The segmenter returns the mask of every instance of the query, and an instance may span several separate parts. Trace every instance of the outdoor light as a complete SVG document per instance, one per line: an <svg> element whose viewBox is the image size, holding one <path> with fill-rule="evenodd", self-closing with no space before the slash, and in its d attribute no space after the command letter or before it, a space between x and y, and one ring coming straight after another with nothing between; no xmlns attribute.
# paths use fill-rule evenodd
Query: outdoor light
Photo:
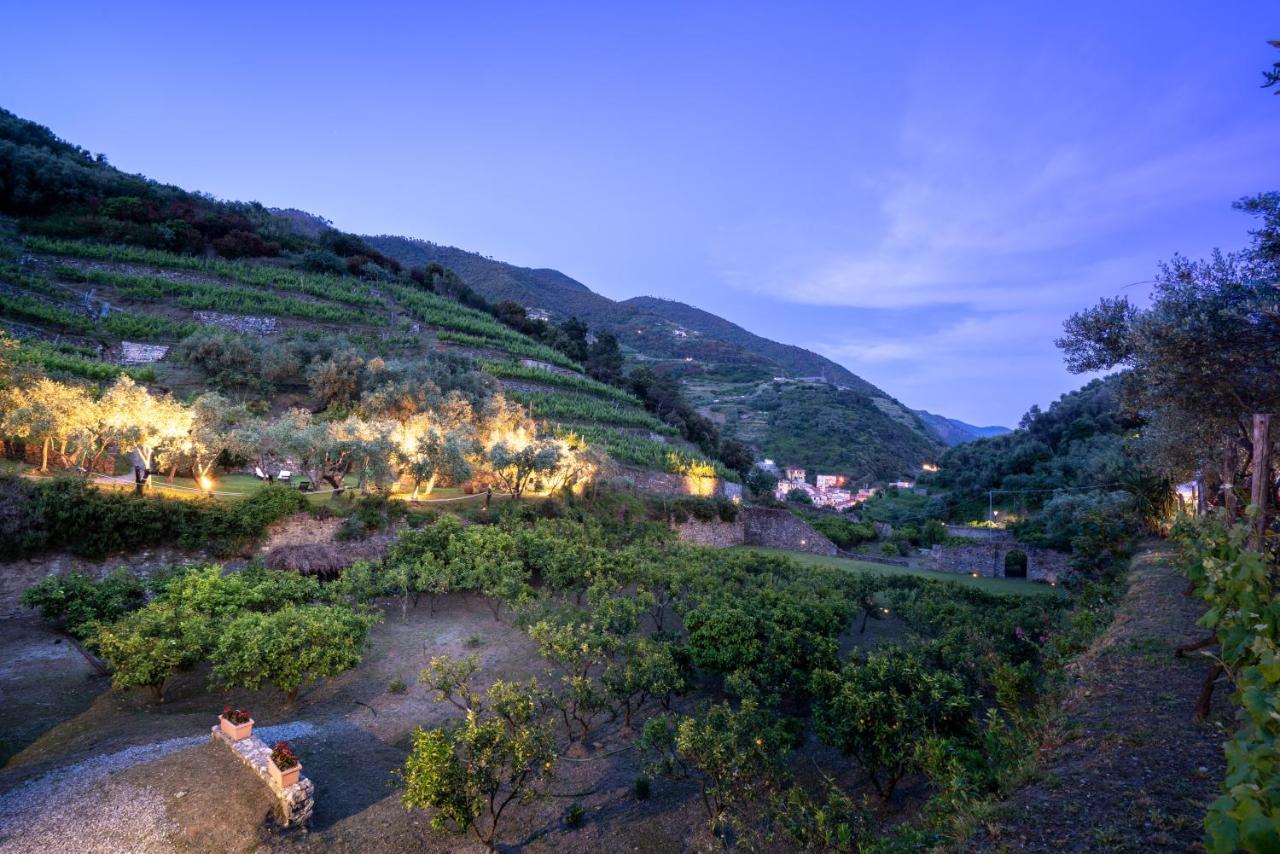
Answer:
<svg viewBox="0 0 1280 854"><path fill-rule="evenodd" d="M207 492L211 491L215 485L215 483L211 478L206 475L202 475L199 479L199 484L202 489Z"/></svg>

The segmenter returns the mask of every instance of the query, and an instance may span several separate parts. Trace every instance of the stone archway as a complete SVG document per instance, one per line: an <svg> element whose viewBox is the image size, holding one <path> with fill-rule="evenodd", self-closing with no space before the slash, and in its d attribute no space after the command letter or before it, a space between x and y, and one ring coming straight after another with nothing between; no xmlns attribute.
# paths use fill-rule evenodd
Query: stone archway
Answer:
<svg viewBox="0 0 1280 854"><path fill-rule="evenodd" d="M1027 578L1029 558L1028 554L1020 548L1013 548L1006 552L1003 559L1003 576L1010 578Z"/></svg>

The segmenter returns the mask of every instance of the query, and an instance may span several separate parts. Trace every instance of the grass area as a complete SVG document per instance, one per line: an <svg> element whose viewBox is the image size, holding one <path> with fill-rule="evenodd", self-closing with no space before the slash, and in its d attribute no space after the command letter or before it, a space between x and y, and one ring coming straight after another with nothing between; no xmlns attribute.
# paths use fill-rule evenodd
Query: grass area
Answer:
<svg viewBox="0 0 1280 854"><path fill-rule="evenodd" d="M641 401L633 395L625 391L587 377L562 374L542 369L527 367L518 363L482 360L481 364L485 371L495 376L528 381L537 385L558 386L614 400L637 407L643 406Z"/></svg>
<svg viewBox="0 0 1280 854"><path fill-rule="evenodd" d="M665 432L671 429L644 409L573 393L557 392L528 392L508 390L505 396L531 408L533 417L543 419L565 419L604 424L645 428L657 432Z"/></svg>
<svg viewBox="0 0 1280 854"><path fill-rule="evenodd" d="M986 593L1031 596L1066 596L1061 589L1043 584L1014 579L978 577L968 575L938 572L916 568L860 561L845 558L816 555L772 548L754 547L745 547L752 551L789 557L804 565L833 567L847 570L888 576L907 575L974 587Z"/></svg>
<svg viewBox="0 0 1280 854"><path fill-rule="evenodd" d="M265 483L252 474L226 474L215 476L214 499L221 501L232 501L255 494L264 488ZM461 509L483 504L483 496L466 496L459 487L436 487L429 496L421 495L415 505L421 505L422 510ZM157 475L152 478L151 494L167 497L188 498L201 497L195 483L190 477L182 476L175 477L172 482L164 475ZM36 467L0 459L0 474L25 474L31 477L41 477ZM102 489L130 491L134 488L131 474L116 475L117 481L96 480L95 485ZM335 496L326 483L320 491L305 493L311 505L328 504ZM491 501L496 502L509 499L508 495L494 491ZM351 480L346 493L353 496L358 494L354 487L355 481ZM394 493L393 498L408 500L409 492ZM294 485L306 477L300 473L295 473L293 479ZM459 500L470 497L471 501Z"/></svg>
<svg viewBox="0 0 1280 854"><path fill-rule="evenodd" d="M293 291L362 307L379 308L383 303L368 292L368 286L351 277L305 272L289 268L248 262L180 255L160 250L95 242L28 237L25 242L28 249L35 252L122 263L143 264L161 268L190 270L247 284Z"/></svg>

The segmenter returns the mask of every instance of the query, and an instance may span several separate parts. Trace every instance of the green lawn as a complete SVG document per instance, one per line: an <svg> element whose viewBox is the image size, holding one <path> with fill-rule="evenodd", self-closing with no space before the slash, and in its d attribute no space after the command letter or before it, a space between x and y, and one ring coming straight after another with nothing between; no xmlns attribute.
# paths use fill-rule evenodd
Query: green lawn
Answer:
<svg viewBox="0 0 1280 854"><path fill-rule="evenodd" d="M265 486L265 482L250 474L224 474L214 476L214 497L219 500L232 501L258 492ZM451 500L465 498L462 489L455 487L438 487L429 495L420 495L419 501L426 509L445 510L455 506L461 510L473 504L483 504L483 498L479 496L465 500ZM170 481L166 476L160 475L152 478L150 494L174 497L199 497L199 492L191 477L179 476ZM27 465L19 466L12 461L0 460L0 472L12 474L22 473L30 477L40 477L36 467ZM116 481L96 480L98 488L128 490L134 489L131 475L116 475ZM314 505L325 504L332 500L334 494L327 484L322 484L319 491L306 493L309 502ZM496 502L510 497L495 491L492 500ZM292 483L296 484L305 477L295 473ZM407 499L408 493L397 493L395 497ZM348 493L355 495L354 490L349 488ZM355 479L349 482L354 487Z"/></svg>
<svg viewBox="0 0 1280 854"><path fill-rule="evenodd" d="M844 558L823 556L774 548L744 547L756 552L785 556L804 564L827 566L860 572L882 575L908 575L975 587L985 592L997 594L1065 596L1061 589L1044 584L1004 578L974 577L968 575L938 572L915 568L860 561Z"/></svg>

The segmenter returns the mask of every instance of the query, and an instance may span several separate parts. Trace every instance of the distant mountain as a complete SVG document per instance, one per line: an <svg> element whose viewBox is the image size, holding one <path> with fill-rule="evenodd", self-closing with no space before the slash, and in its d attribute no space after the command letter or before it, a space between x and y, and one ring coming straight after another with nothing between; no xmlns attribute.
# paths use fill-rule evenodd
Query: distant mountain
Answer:
<svg viewBox="0 0 1280 854"><path fill-rule="evenodd" d="M891 479L908 475L940 451L939 434L892 396L827 358L800 347L769 340L709 312L681 302L645 296L616 301L592 292L587 286L556 270L520 267L475 253L422 240L383 235L363 238L375 249L412 267L435 262L455 271L470 287L492 301L511 300L546 313L555 321L577 316L593 330L614 333L632 362L681 376L689 398L729 436L741 440L780 463L822 468L864 478Z"/></svg>
<svg viewBox="0 0 1280 854"><path fill-rule="evenodd" d="M921 410L915 410L915 414L920 418L933 434L947 446L953 446L978 439L1001 435L1012 432L1010 428L999 426L979 427L954 419Z"/></svg>

